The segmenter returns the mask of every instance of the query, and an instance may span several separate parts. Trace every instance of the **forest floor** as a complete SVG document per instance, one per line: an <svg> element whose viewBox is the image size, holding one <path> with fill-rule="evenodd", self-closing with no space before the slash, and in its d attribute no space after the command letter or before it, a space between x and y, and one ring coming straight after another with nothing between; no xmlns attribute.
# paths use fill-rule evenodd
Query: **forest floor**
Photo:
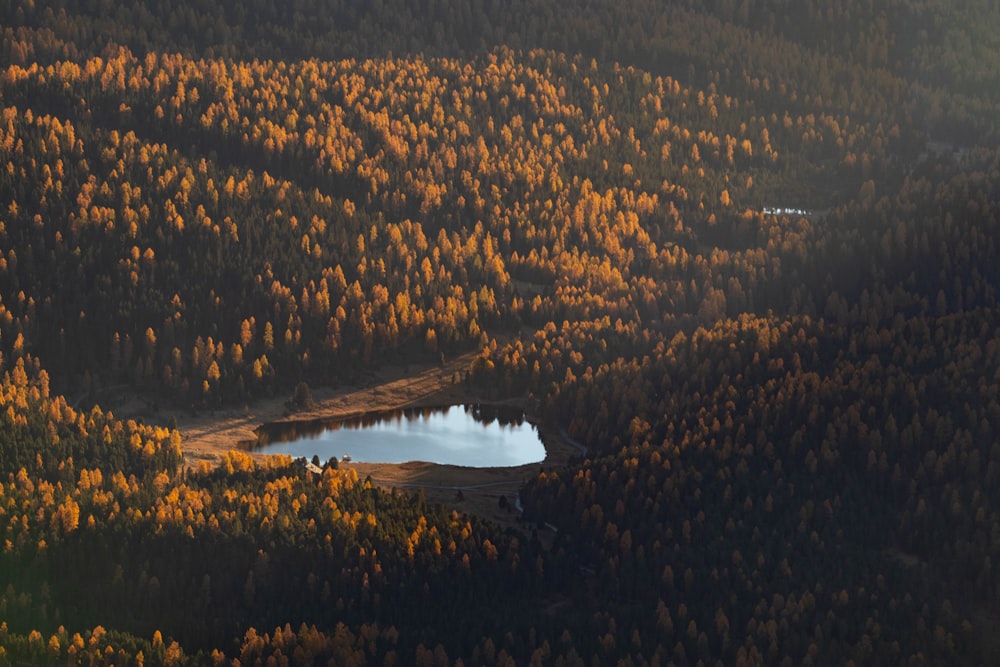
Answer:
<svg viewBox="0 0 1000 667"><path fill-rule="evenodd" d="M226 452L241 448L240 443L257 439L255 429L262 424L271 422L343 417L407 407L436 407L480 401L524 406L524 397L485 400L471 392L461 380L478 353L471 352L445 360L442 364L429 363L389 365L367 373L355 384L312 389L313 406L291 412L286 405L287 397L260 399L244 407L197 412L163 409L151 412L141 396L129 395L109 406L118 417L141 418L147 423L169 424L174 418L182 437L182 448L188 465L194 467L202 460L215 465ZM516 494L525 481L544 468L564 465L571 456L580 454L580 446L554 428L538 423L538 429L546 449L546 459L540 463L501 468L474 468L419 462L398 464L351 462L339 466L355 468L361 480L368 477L380 487L423 491L427 500L496 521L502 525L514 525L520 521L520 513L513 508ZM500 496L507 496L506 507L501 507Z"/></svg>

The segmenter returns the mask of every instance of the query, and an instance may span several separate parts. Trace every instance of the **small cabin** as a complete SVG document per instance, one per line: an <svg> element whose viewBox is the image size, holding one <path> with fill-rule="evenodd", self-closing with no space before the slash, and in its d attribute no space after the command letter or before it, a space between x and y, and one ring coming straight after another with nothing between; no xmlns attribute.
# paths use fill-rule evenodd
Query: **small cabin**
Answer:
<svg viewBox="0 0 1000 667"><path fill-rule="evenodd" d="M302 468L308 472L313 474L322 475L323 469L319 466L303 457L299 457L296 461Z"/></svg>

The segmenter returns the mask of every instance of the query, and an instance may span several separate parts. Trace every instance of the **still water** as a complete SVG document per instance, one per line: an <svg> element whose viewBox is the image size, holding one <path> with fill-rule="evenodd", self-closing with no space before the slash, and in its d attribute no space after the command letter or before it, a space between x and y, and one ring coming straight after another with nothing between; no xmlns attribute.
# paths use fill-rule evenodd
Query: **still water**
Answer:
<svg viewBox="0 0 1000 667"><path fill-rule="evenodd" d="M310 459L316 454L323 463L333 457L360 462L398 463L420 461L470 467L508 467L543 461L545 449L534 426L525 420L520 409L475 404L440 408L411 409L367 414L356 418L267 424L258 429L258 441L252 447L255 452L267 454L283 454Z"/></svg>

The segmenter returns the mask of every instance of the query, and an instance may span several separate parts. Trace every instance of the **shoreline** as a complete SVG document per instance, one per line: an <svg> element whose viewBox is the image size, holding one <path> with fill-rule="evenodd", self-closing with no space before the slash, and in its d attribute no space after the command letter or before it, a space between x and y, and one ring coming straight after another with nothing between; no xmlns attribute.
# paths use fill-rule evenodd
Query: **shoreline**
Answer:
<svg viewBox="0 0 1000 667"><path fill-rule="evenodd" d="M479 353L469 352L439 364L392 365L376 371L362 383L312 389L313 403L308 409L288 411L285 397L259 399L249 406L196 413L170 409L151 412L136 395L113 410L117 416L164 425L175 419L182 436L182 448L187 468L196 468L203 461L215 466L224 454L232 450L244 451L258 459L266 456L241 447L241 443L256 439L256 429L267 423L345 419L367 413L480 402L498 405L518 405L527 409L524 397L488 400L471 394L461 382L453 382L454 377L463 375ZM558 428L549 427L526 409L526 417L537 429L546 451L545 458L540 462L511 467L476 468L424 462L388 463L341 462L339 468L353 467L360 477L388 490L423 491L428 501L493 520L505 526L514 526L520 522L520 513L512 509L518 492L526 481L544 469L564 465L573 455L580 455L579 444L567 441ZM508 502L501 508L500 496L506 496Z"/></svg>

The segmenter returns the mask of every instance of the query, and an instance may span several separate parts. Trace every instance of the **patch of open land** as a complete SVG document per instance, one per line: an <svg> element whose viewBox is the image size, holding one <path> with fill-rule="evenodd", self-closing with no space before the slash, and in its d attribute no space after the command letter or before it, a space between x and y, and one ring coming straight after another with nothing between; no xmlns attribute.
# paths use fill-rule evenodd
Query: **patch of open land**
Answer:
<svg viewBox="0 0 1000 667"><path fill-rule="evenodd" d="M177 410L160 410L154 414L149 412L142 401L135 397L115 407L116 414L165 424L175 419L182 436L182 448L189 465L196 466L200 460L216 464L226 452L240 448L240 443L257 438L255 431L262 423L347 417L374 411L384 411L410 407L434 407L475 402L481 399L469 391L461 379L477 354L470 352L438 364L393 365L372 372L357 384L313 389L313 406L290 413L284 397L258 400L242 409L231 409L193 413ZM536 424L547 452L545 460L539 463L503 468L471 468L422 462L396 464L384 463L341 462L340 467L354 467L362 479L370 477L372 482L384 488L423 489L426 499L506 524L515 522L519 513L512 508L520 485L544 468L564 465L571 456L581 452L580 446L543 424ZM497 402L524 406L524 398L513 398ZM500 496L507 496L508 508L500 508Z"/></svg>

